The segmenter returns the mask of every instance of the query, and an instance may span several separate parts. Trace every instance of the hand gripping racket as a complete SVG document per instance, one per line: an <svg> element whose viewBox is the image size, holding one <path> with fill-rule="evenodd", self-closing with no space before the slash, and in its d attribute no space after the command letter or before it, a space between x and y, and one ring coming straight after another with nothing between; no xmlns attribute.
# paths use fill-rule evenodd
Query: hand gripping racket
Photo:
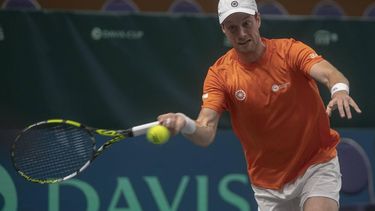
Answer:
<svg viewBox="0 0 375 211"><path fill-rule="evenodd" d="M11 149L11 157L13 165L18 173L28 181L44 184L45 183L57 183L74 177L88 167L90 163L112 144L129 137L138 136L146 133L149 128L158 124L158 121L137 126L123 130L110 130L93 128L71 120L56 119L52 119L33 124L22 130L20 134L16 137ZM111 138L97 149L95 136L98 135Z"/></svg>

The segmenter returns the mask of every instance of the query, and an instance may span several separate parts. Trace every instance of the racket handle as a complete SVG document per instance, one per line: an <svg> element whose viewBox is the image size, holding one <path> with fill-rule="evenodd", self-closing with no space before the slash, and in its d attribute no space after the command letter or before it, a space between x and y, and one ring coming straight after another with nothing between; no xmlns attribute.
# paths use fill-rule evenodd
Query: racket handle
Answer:
<svg viewBox="0 0 375 211"><path fill-rule="evenodd" d="M133 136L137 136L141 135L146 134L148 129L154 126L159 125L159 122L157 121L149 123L147 123L142 125L136 126L131 129L132 133Z"/></svg>

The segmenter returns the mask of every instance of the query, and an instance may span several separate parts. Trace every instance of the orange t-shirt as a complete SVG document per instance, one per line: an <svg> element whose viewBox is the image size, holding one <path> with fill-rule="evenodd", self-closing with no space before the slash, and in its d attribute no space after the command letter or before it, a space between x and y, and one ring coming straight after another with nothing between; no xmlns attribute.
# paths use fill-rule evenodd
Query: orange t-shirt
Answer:
<svg viewBox="0 0 375 211"><path fill-rule="evenodd" d="M248 165L248 172L252 184L260 187L272 189L280 189L285 184L294 180L305 172L311 165L328 161L336 156L336 146L339 140L339 134L330 128L329 119L325 111L325 107L320 96L316 82L309 74L312 65L324 59L317 55L314 50L302 43L291 39L261 39L266 46L266 51L259 60L250 65L241 64L234 49L230 50L210 67L204 83L202 107L212 109L218 112L229 111L234 132L241 142Z"/></svg>

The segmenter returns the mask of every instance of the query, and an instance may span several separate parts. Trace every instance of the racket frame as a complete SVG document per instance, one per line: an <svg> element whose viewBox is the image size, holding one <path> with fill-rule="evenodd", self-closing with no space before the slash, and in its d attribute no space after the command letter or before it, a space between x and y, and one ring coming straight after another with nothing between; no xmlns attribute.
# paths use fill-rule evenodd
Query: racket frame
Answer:
<svg viewBox="0 0 375 211"><path fill-rule="evenodd" d="M28 181L41 184L52 184L61 182L67 180L76 176L87 168L95 158L99 156L104 150L108 148L113 144L125 139L129 137L139 136L145 134L149 128L158 125L159 123L158 121L152 122L127 129L123 130L114 130L93 128L72 120L60 119L48 119L50 120L41 121L33 124L23 129L17 136L11 147L11 158L12 164L15 169L22 177ZM85 131L89 134L93 144L93 149L91 158L81 167L72 173L62 178L54 179L41 179L33 178L25 173L16 165L15 158L15 153L14 153L17 141L24 133L33 128L43 124L65 124L80 128ZM95 134L106 137L110 137L111 139L107 141L98 148L96 147L97 142L95 138Z"/></svg>

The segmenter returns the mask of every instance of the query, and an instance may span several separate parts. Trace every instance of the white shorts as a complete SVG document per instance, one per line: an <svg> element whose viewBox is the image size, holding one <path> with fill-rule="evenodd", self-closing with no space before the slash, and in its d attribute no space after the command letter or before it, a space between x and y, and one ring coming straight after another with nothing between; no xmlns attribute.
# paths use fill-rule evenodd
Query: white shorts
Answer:
<svg viewBox="0 0 375 211"><path fill-rule="evenodd" d="M314 165L308 168L304 175L298 177L296 181L286 184L283 188L279 190L265 189L251 185L254 191L254 195L257 202L259 211L298 211L303 210L303 206L306 200L311 197L325 197L333 199L339 204L339 192L341 188L341 177L340 168L337 156L328 162Z"/></svg>

